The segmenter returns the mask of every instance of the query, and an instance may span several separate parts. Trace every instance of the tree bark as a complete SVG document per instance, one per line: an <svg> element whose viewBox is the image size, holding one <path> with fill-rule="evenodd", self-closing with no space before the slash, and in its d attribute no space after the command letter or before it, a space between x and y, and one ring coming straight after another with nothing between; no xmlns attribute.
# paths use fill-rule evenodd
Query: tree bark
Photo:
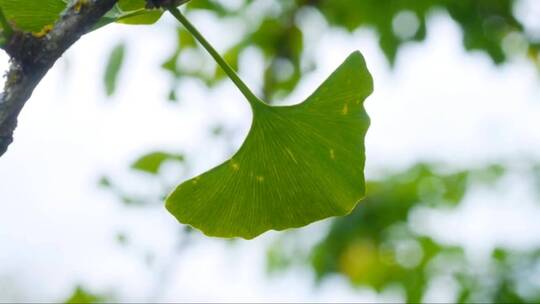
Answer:
<svg viewBox="0 0 540 304"><path fill-rule="evenodd" d="M13 134L17 124L18 115L36 87L48 71L67 49L75 43L80 37L86 33L113 7L117 0L76 0L71 2L48 34L42 37L38 38L29 33L15 32L5 47L6 52L11 56L11 64L6 76L4 91L0 96L0 157L6 152L8 147L13 142Z"/></svg>

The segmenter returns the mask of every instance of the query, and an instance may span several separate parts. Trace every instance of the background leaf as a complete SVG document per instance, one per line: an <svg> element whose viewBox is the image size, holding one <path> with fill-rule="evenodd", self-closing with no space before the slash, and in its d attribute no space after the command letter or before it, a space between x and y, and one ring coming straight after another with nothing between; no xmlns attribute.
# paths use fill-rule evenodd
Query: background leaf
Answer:
<svg viewBox="0 0 540 304"><path fill-rule="evenodd" d="M124 62L125 52L125 43L120 43L112 49L107 62L105 71L104 76L104 82L106 94L107 96L111 96L115 93L117 85L120 72Z"/></svg>
<svg viewBox="0 0 540 304"><path fill-rule="evenodd" d="M63 302L69 304L71 303L76 304L84 304L103 303L108 301L106 297L102 295L98 295L90 292L84 288L80 286L77 286L70 297L66 300Z"/></svg>
<svg viewBox="0 0 540 304"><path fill-rule="evenodd" d="M172 161L183 162L185 157L181 154L175 154L164 152L158 151L160 152L153 152L149 154L143 156L138 159L130 166L134 169L148 173L157 174L159 170L163 163L167 161Z"/></svg>

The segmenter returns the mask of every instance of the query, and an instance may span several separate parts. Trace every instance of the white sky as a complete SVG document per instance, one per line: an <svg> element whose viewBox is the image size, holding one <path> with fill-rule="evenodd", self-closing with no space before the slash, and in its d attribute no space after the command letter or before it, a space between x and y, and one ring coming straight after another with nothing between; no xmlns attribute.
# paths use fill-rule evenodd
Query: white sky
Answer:
<svg viewBox="0 0 540 304"><path fill-rule="evenodd" d="M157 260L167 259L174 243L173 234L179 226L164 209L135 210L123 208L113 196L96 188L96 180L104 173L123 176L130 161L142 153L157 149L184 151L196 157L196 175L226 159L222 146L207 139L207 127L218 119L240 129L245 137L251 116L239 93L227 82L211 93L192 81L182 86L180 107L164 102L170 79L158 66L174 47L173 32L167 19L153 27L111 26L87 36L68 52L41 83L21 115L14 143L0 162L0 299L59 300L68 295L74 284L81 283L96 291L114 291L124 300L145 300L155 288L154 275L142 262L142 248L149 247L161 253ZM432 17L427 43L404 47L395 71L390 71L370 32L361 31L352 36L336 31L320 34L313 42L318 48L319 69L302 84L291 100L303 100L352 50L361 49L375 78L375 92L366 103L372 122L367 139L367 177L375 177L381 169L405 167L418 160L434 160L463 166L500 160L540 157L540 84L537 71L526 62L518 61L496 69L485 55L464 53L459 30L443 16ZM219 240L201 239L172 264L172 278L162 296L163 300L190 301L284 301L379 301L397 299L393 290L380 297L368 290L354 291L341 279L336 278L315 290L308 274L300 271L269 280L264 275L265 246L276 233L270 233L252 242L242 241L233 246ZM462 243L478 254L484 253L495 244L523 247L540 242L537 204L530 195L530 187L518 176L510 176L501 183L501 191L479 189L469 194L462 208L449 216L428 210L419 228L432 231L445 242ZM119 38L129 43L127 65L117 96L111 100L105 100L101 83L105 55ZM223 36L239 25L215 26L212 20L198 16L193 20L221 50L235 38ZM257 52L250 52L242 62L241 73L249 84L257 88ZM127 230L137 244L134 249L126 250L115 243L114 232ZM0 69L6 70L8 60L3 54Z"/></svg>

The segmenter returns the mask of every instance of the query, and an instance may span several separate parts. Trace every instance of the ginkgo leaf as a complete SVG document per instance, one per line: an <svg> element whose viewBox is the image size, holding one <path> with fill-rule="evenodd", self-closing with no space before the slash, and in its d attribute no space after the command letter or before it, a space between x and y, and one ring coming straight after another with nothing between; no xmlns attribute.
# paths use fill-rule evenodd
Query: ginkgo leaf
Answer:
<svg viewBox="0 0 540 304"><path fill-rule="evenodd" d="M303 103L291 106L275 107L258 102L252 103L253 119L251 128L242 146L234 156L217 167L178 186L166 199L166 207L180 222L193 226L209 236L253 238L268 230L281 230L302 226L328 217L349 214L364 195L365 185L363 170L365 159L364 140L369 124L369 118L362 103L373 91L372 79L360 52L355 52Z"/></svg>
<svg viewBox="0 0 540 304"><path fill-rule="evenodd" d="M44 28L51 28L55 22L59 17L61 12L65 9L67 3L62 0L0 0L0 5L9 23L17 29L24 31L37 33L41 32Z"/></svg>

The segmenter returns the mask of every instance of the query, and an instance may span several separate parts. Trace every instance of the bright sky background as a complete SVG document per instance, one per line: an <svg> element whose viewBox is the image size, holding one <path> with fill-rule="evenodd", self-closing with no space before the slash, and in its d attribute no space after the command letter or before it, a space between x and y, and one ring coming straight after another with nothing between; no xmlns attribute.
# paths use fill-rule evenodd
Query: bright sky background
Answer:
<svg viewBox="0 0 540 304"><path fill-rule="evenodd" d="M144 265L144 247L160 251L157 261L171 261L171 278L158 296L164 300L189 301L378 301L399 299L399 294L391 290L379 297L369 290L353 291L343 279L335 278L315 289L306 269L268 279L264 270L265 247L277 233L268 233L254 241L229 244L220 240L200 238L176 259L171 258L177 224L164 208L140 210L125 208L111 194L97 188L96 182L103 173L120 178L127 176L129 163L139 155L157 149L184 151L195 158L195 175L226 160L225 146L208 137L208 127L219 120L241 131L235 143L238 147L250 127L250 111L240 95L229 82L210 92L195 82L185 83L179 91L181 107L165 102L170 79L158 66L174 48L172 20L166 17L157 26L143 27L112 26L86 36L57 63L37 89L21 115L14 142L0 163L0 300L60 300L68 296L75 284L80 283L94 291L105 292L112 291L123 300L144 300L157 293L155 274ZM290 100L296 103L308 96L353 50L361 49L375 78L375 92L365 104L373 122L367 138L367 178L378 177L382 169L402 169L420 160L448 163L458 167L515 159L540 158L540 79L537 71L527 62L519 60L496 68L485 55L465 52L462 48L460 30L443 15L435 14L430 21L427 43L409 45L402 50L395 70L391 71L376 44L375 36L370 31L360 31L351 36L341 31L307 32L310 46L317 47L316 58L320 61L319 69L305 80ZM429 231L445 242L464 244L472 256L483 256L497 243L520 248L540 243L539 205L532 196L532 185L527 184L517 169L502 181L498 190L475 189L458 210L450 215L428 210L418 211L418 231ZM104 96L101 80L106 57L112 45L120 39L129 43L127 63L117 95L108 101ZM237 24L217 25L214 19L198 14L193 20L222 51L234 38L223 35L241 27ZM242 60L241 74L253 88L259 87L260 54L251 50ZM120 247L113 238L116 231L127 231L136 244L128 249ZM7 70L7 56L1 55L0 69ZM323 222L312 225L306 229L324 228ZM142 179L130 182L145 188Z"/></svg>

